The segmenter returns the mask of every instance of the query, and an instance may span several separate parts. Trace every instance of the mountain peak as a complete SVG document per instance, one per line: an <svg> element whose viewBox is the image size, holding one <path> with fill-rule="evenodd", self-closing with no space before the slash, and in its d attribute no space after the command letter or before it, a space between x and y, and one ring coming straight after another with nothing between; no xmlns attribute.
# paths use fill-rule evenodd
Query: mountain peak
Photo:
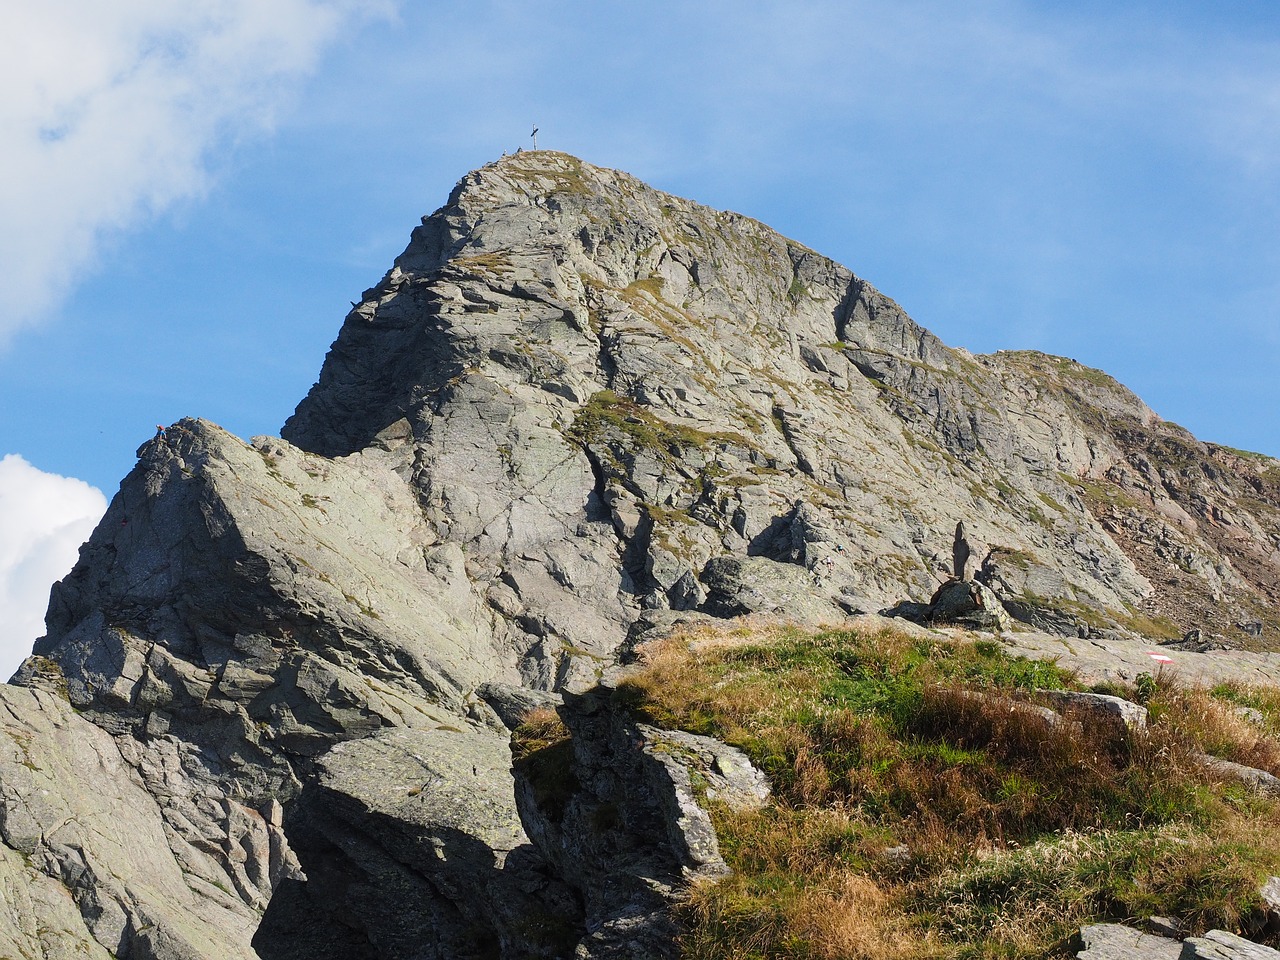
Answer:
<svg viewBox="0 0 1280 960"><path fill-rule="evenodd" d="M551 150L506 156L463 177L446 205L424 219L394 267L348 316L316 385L283 430L286 440L329 457L361 450L398 422L413 436L414 474L435 510L444 463L461 484L463 463L486 474L487 516L509 497L539 498L522 467L525 448L535 462L561 459L611 512L641 516L649 544L642 570L629 571L631 586L647 605L701 603L700 570L721 550L782 557L833 573L829 601L870 607L931 590L950 528L964 518L985 545L1032 559L1027 576L1005 572L1021 606L1098 605L1123 618L1150 610L1182 624L1269 621L1270 575L1205 573L1164 600L1154 584L1167 578L1147 534L1121 544L1104 513L1130 496L1135 444L1191 444L1198 458L1206 449L1165 426L1141 400L1105 374L1067 359L1022 350L977 357L947 347L851 271L754 221L657 191L633 177ZM1202 532L1185 491L1163 480L1141 494L1140 526L1177 519L1180 550L1199 554ZM839 550L832 555L760 539L766 530L788 530L800 503ZM623 418L602 415L603 397L613 397L668 444L654 466ZM445 510L440 520L471 531L479 519ZM465 412L478 403L493 413L478 432ZM547 508L571 525L583 507ZM680 432L717 440L682 445L669 440ZM1075 622L1068 614L1031 615L1040 623ZM1223 618L1213 597L1237 596ZM596 436L583 431L584 417L601 429ZM657 543L683 544L679 557Z"/></svg>
<svg viewBox="0 0 1280 960"><path fill-rule="evenodd" d="M610 691L638 643L677 624L750 617L824 623L860 614L977 625L1030 655L1062 657L1099 680L1150 668L1149 646L1174 640L1206 678L1277 677L1275 655L1225 650L1274 646L1280 627L1280 464L1200 443L1100 371L1033 351L976 356L947 346L851 271L747 217L714 210L553 150L507 156L467 175L344 320L315 385L277 437L244 442L203 421L185 421L147 444L71 575L54 589L45 636L5 700L14 750L0 758L0 781L34 785L0 828L37 887L76 877L74 921L35 896L24 930L54 928L120 956L322 958L614 956L640 934L641 954L667 957L676 949L666 909L686 878L724 870L685 760L696 757L752 803L768 793L745 759L721 743L640 723ZM32 771L69 769L68 742L90 744L102 767L130 771L117 797L94 779L53 792ZM546 734L545 766L512 776L508 728L526 715ZM146 841L132 852L111 825L119 807L135 811L123 828Z"/></svg>

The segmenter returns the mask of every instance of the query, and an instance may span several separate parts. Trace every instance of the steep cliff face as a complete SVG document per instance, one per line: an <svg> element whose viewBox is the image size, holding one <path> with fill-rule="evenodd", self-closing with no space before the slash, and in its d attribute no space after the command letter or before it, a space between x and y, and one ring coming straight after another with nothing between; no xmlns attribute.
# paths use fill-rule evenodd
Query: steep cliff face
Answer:
<svg viewBox="0 0 1280 960"><path fill-rule="evenodd" d="M1275 462L1208 447L1157 416L1113 379L1070 361L1021 352L979 357L948 348L850 271L742 216L713 211L565 156L545 152L503 160L463 179L445 207L425 221L394 268L348 317L317 384L284 429L285 439L327 456L350 453L393 425L412 436L403 466L428 517L469 553L540 589L516 587L544 654L553 657L557 624L542 616L548 596L618 616L599 594L562 583L542 557L567 528L608 515L613 526L578 532L577 542L623 553L620 606L692 608L708 601L699 573L719 554L763 556L807 569L806 591L841 604L873 608L932 589L956 519L993 554L986 572L1031 609L1059 609L1105 608L1124 621L1149 612L1171 616L1176 627L1230 631L1236 622L1267 619L1277 571ZM572 624L562 624L569 644L579 641Z"/></svg>
<svg viewBox="0 0 1280 960"><path fill-rule="evenodd" d="M444 207L423 221L391 271L348 315L315 386L277 438L243 441L194 418L147 444L71 575L53 590L46 635L7 693L0 827L7 881L27 899L7 900L13 954L60 957L75 944L125 957L493 957L622 955L637 927L687 874L703 869L682 826L646 852L638 824L682 823L678 773L651 776L656 735L595 716L591 692L639 636L677 617L771 613L816 621L927 598L949 573L952 530L963 519L985 582L1021 619L1045 631L1177 636L1198 627L1202 644L1274 646L1280 573L1280 463L1203 444L1157 416L1111 378L1068 360L1023 352L977 357L944 345L848 270L748 219L668 196L628 176L547 151L506 158L464 177ZM582 797L569 821L546 814L526 785L521 817L507 731L527 707L558 703L578 727ZM92 752L104 780L75 783L70 742ZM617 748L614 767L588 745L595 729ZM32 805L41 788L60 799ZM137 836L136 858L118 848Z"/></svg>

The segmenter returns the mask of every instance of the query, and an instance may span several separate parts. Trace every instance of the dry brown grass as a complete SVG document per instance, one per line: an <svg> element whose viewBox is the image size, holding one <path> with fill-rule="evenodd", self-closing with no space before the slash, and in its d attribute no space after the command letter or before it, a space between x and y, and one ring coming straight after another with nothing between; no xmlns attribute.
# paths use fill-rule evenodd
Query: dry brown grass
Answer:
<svg viewBox="0 0 1280 960"><path fill-rule="evenodd" d="M1266 721L1260 724L1242 715L1237 704L1224 700L1203 688L1187 688L1166 682L1152 701L1151 708L1169 723L1182 731L1206 753L1249 766L1280 776L1280 745Z"/></svg>
<svg viewBox="0 0 1280 960"><path fill-rule="evenodd" d="M875 877L865 865L884 860L884 835L844 809L801 811L777 809L737 814L722 812L721 833L735 850L738 873L722 882L695 886L681 914L688 932L681 945L685 957L767 956L822 958L887 958L940 956L939 947L913 925L903 907L904 885L891 877ZM732 952L726 952L726 941L732 941Z"/></svg>
<svg viewBox="0 0 1280 960"><path fill-rule="evenodd" d="M800 897L796 906L793 923L796 934L813 945L813 954L823 960L913 958L922 957L930 948L905 919L896 898L888 894L868 877L844 872Z"/></svg>
<svg viewBox="0 0 1280 960"><path fill-rule="evenodd" d="M1259 880L1280 868L1280 821L1276 804L1206 778L1197 757L1203 748L1266 768L1278 747L1266 728L1250 724L1209 694L1161 686L1152 702L1154 724L1145 732L1126 733L1086 713L1051 721L1027 704L1032 689L1069 680L1046 665L1011 660L995 644L931 640L894 633L805 632L771 623L732 631L703 630L651 645L642 652L642 670L621 687L619 696L650 721L716 736L740 746L769 774L776 792L773 805L753 813L712 812L732 877L693 889L684 912L684 956L701 960L796 958L1066 956L1066 935L1081 923L1162 913L1179 917L1192 930L1249 928Z"/></svg>
<svg viewBox="0 0 1280 960"><path fill-rule="evenodd" d="M529 710L520 726L513 732L512 743L513 767L529 784L541 810L553 821L560 822L579 787L573 768L573 745L569 731L555 710L547 707Z"/></svg>
<svg viewBox="0 0 1280 960"><path fill-rule="evenodd" d="M512 740L514 757L518 760L527 757L536 752L568 740L569 732L558 713L552 707L538 707L529 711L524 717Z"/></svg>

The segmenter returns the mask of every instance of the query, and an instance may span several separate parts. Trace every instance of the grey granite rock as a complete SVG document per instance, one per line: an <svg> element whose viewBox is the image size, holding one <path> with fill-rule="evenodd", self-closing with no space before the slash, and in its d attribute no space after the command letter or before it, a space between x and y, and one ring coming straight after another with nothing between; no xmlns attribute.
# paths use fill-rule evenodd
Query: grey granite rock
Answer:
<svg viewBox="0 0 1280 960"><path fill-rule="evenodd" d="M1263 909L1266 915L1268 927L1273 930L1280 929L1280 877L1272 876L1262 885L1259 891Z"/></svg>
<svg viewBox="0 0 1280 960"><path fill-rule="evenodd" d="M980 583L969 581L953 580L942 585L935 592L922 616L923 621L958 625L978 630L1001 631L1012 629L1012 621L999 598L992 590Z"/></svg>
<svg viewBox="0 0 1280 960"><path fill-rule="evenodd" d="M842 612L834 605L815 595L813 577L802 567L761 557L720 556L711 559L701 573L701 581L708 591L704 609L718 617L730 617L756 613L776 614L799 621L833 620L842 618Z"/></svg>
<svg viewBox="0 0 1280 960"><path fill-rule="evenodd" d="M1038 691L1037 696L1046 701L1058 710L1073 710L1089 713L1120 725L1129 730L1140 730L1147 726L1148 711L1143 707L1119 697L1100 694L1070 691Z"/></svg>
<svg viewBox="0 0 1280 960"><path fill-rule="evenodd" d="M1154 416L1123 388L1025 354L978 358L947 348L848 271L737 215L719 213L652 190L627 176L546 151L503 160L466 177L442 209L425 221L394 268L349 315L319 382L286 427L286 438L328 456L362 449L392 424L410 424L416 456L409 471L430 512L473 552L517 554L524 540L546 544L554 525L580 526L587 500L593 556L616 536L636 552L623 592L655 603L696 601L686 590L671 598L680 565L696 572L728 545L821 570L824 587L851 587L877 605L931 588L935 555L964 515L971 542L1002 546L1007 556L1032 557L1038 596L1121 606L1147 598L1152 587L1061 475L1099 477L1129 454L1116 440L1088 443L1098 426L1089 405L1151 430ZM671 558L643 563L654 540ZM1006 411L988 400L1018 394ZM468 480L478 470L487 478L482 490ZM822 539L804 542L805 529L824 531Z"/></svg>
<svg viewBox="0 0 1280 960"><path fill-rule="evenodd" d="M1184 933L1183 925L1175 918L1164 916L1152 916L1147 918L1146 927L1154 935L1171 939L1181 939Z"/></svg>
<svg viewBox="0 0 1280 960"><path fill-rule="evenodd" d="M661 193L626 175L545 150L500 160L466 176L346 318L313 388L277 438L242 441L206 421L187 418L147 443L73 571L52 592L45 635L5 699L11 756L0 763L4 802L0 952L37 956L238 957L261 956L369 958L557 955L658 957L673 952L668 907L687 877L722 870L695 787L759 794L732 753L626 722L592 698L643 638L671 622L751 613L811 623L930 597L951 567L979 564L972 588L1010 649L1076 666L1087 676L1126 680L1151 669L1143 615L1254 643L1274 640L1280 588L1280 501L1266 460L1199 443L1100 372L1032 352L978 357L946 346L853 273L750 219ZM505 771L506 729L526 708L563 699L578 786L554 803ZM1174 653L1180 677L1275 681L1276 657L1218 649ZM1073 641L1082 608L1107 627ZM970 564L947 553L962 517ZM68 756L98 766L80 790ZM1011 633L1002 608L1042 631Z"/></svg>
<svg viewBox="0 0 1280 960"><path fill-rule="evenodd" d="M495 712L505 726L513 730L521 724L528 714L537 709L553 709L563 703L563 698L557 694L491 682L483 684L478 688L477 693Z"/></svg>
<svg viewBox="0 0 1280 960"><path fill-rule="evenodd" d="M707 800L720 802L732 809L754 809L763 805L771 793L767 780L741 751L710 738L679 731L663 730L639 723L636 727L643 753L661 769L652 770L650 777L662 785L654 791L665 808L669 836L682 861L681 868L685 877L719 877L730 872L720 856L716 834L699 793L704 792Z"/></svg>
<svg viewBox="0 0 1280 960"><path fill-rule="evenodd" d="M17 957L126 956L172 960L206 957L253 957L247 940L258 920L253 908L230 889L234 880L228 862L212 863L203 850L173 833L160 806L131 769L111 736L78 715L65 700L45 692L0 686L0 889L5 891L0 919L0 942Z"/></svg>
<svg viewBox="0 0 1280 960"><path fill-rule="evenodd" d="M1085 638L1066 637L1037 631L1015 631L1001 634L1001 640L1011 652L1034 658L1053 660L1077 673L1082 682L1089 684L1116 682L1131 683L1143 673L1151 674L1154 670L1185 684L1210 686L1224 682L1264 685L1280 685L1280 655L1237 650L1177 651L1167 654L1172 662L1162 663L1152 659L1152 652L1164 656L1164 648L1156 647L1140 636L1098 635Z"/></svg>
<svg viewBox="0 0 1280 960"><path fill-rule="evenodd" d="M728 873L703 797L740 809L759 807L770 795L767 782L740 751L712 739L637 723L606 686L587 694L567 697L560 711L571 738L516 764L517 796L522 819L536 848L575 889L586 907L581 922L585 932L575 955L584 958L678 956L670 907L682 898L684 885L692 879L715 879Z"/></svg>
<svg viewBox="0 0 1280 960"><path fill-rule="evenodd" d="M1280 960L1280 951L1253 942L1234 934L1218 930L1211 930L1203 937L1188 937L1183 943L1180 960Z"/></svg>
<svg viewBox="0 0 1280 960"><path fill-rule="evenodd" d="M318 761L316 779L305 788L289 825L307 880L295 882L287 898L274 899L253 942L263 958L350 956L353 941L370 945L371 956L560 957L578 908L574 899L531 848L516 811L506 739L492 731L440 727L433 729L395 729L337 745ZM322 936L300 938L297 931L310 929Z"/></svg>
<svg viewBox="0 0 1280 960"><path fill-rule="evenodd" d="M1081 927L1079 937L1083 947L1076 955L1081 960L1178 960L1182 955L1181 944L1161 936L1152 936L1119 924L1105 923Z"/></svg>
<svg viewBox="0 0 1280 960"><path fill-rule="evenodd" d="M1201 761L1209 771L1218 776L1241 783L1258 792L1280 797L1280 779L1266 771L1220 758L1208 756L1204 756Z"/></svg>

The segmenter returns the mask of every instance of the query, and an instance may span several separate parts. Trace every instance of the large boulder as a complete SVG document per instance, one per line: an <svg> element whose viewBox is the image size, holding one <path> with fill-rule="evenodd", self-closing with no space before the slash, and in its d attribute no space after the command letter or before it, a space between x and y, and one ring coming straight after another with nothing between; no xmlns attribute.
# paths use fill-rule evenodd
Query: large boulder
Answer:
<svg viewBox="0 0 1280 960"><path fill-rule="evenodd" d="M930 622L952 624L979 630L994 631L1004 631L1012 628L1012 621L1000 600L992 590L980 583L973 581L952 580L941 585L931 597L925 619Z"/></svg>
<svg viewBox="0 0 1280 960"><path fill-rule="evenodd" d="M536 848L573 887L585 908L580 920L584 932L575 955L585 960L619 957L658 958L679 956L671 907L684 897L687 882L719 878L728 873L706 805L708 799L738 810L760 807L770 795L767 782L740 751L710 738L638 723L607 686L581 696L568 696L559 711L568 737L528 754L516 763L517 799L522 820Z"/></svg>

